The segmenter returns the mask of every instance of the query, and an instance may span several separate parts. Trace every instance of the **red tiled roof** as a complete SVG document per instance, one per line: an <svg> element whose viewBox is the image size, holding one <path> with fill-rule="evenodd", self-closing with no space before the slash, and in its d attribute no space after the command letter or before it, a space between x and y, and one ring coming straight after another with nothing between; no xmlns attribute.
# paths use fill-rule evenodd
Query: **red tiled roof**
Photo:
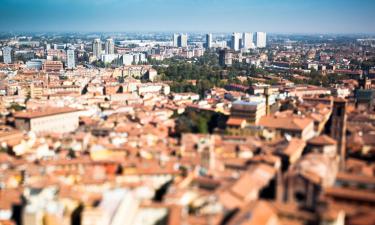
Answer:
<svg viewBox="0 0 375 225"><path fill-rule="evenodd" d="M67 113L80 111L81 110L65 107L61 107L63 108L45 108L37 110L32 110L19 112L14 115L15 118L22 118L29 119L41 117L50 116L54 115Z"/></svg>

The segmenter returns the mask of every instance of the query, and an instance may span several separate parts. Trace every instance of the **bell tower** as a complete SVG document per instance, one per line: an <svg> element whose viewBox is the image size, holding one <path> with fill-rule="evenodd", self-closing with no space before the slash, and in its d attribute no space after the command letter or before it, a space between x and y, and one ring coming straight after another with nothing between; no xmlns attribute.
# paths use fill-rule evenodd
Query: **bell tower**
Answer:
<svg viewBox="0 0 375 225"><path fill-rule="evenodd" d="M346 150L346 131L347 121L346 108L347 104L346 100L341 98L336 98L338 99L334 99L331 118L330 136L337 141L338 145L338 152L340 159L340 170L343 170L345 168Z"/></svg>

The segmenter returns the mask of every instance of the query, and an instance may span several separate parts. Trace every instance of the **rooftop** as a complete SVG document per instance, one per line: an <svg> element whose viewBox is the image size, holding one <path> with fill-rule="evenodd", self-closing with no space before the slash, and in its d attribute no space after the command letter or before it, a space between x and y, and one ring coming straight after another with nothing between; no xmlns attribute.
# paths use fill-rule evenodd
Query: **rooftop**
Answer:
<svg viewBox="0 0 375 225"><path fill-rule="evenodd" d="M66 107L62 107L60 108L46 108L34 110L29 110L15 113L14 117L18 119L30 119L43 117L67 113L76 112L80 111L80 110L72 108Z"/></svg>

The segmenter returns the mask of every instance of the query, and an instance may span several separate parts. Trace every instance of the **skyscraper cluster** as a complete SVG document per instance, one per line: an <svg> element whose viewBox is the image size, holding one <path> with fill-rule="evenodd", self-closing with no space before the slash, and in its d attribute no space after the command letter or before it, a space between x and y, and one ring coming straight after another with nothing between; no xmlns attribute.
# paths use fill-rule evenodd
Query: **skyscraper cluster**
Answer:
<svg viewBox="0 0 375 225"><path fill-rule="evenodd" d="M95 38L92 45L93 49L93 56L99 59L102 54L102 43L100 39L98 37L96 40ZM107 55L114 54L114 41L112 38L108 38L107 40L106 38L104 52Z"/></svg>
<svg viewBox="0 0 375 225"><path fill-rule="evenodd" d="M242 34L240 33L236 33L236 32L232 34L230 44L231 49L238 51L241 49L245 49L245 50L256 47L257 48L262 48L266 47L266 33L264 32L256 32L255 35L252 33L248 33L246 32Z"/></svg>

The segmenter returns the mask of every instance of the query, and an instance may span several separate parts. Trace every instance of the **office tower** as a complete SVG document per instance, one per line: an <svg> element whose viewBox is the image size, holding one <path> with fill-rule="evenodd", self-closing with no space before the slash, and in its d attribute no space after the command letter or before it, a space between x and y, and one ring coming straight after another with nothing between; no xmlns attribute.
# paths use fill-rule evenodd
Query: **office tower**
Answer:
<svg viewBox="0 0 375 225"><path fill-rule="evenodd" d="M67 68L70 69L74 69L76 66L76 61L75 50L73 48L69 48L67 51Z"/></svg>
<svg viewBox="0 0 375 225"><path fill-rule="evenodd" d="M175 33L173 35L173 45L174 47L178 47L178 43L179 35Z"/></svg>
<svg viewBox="0 0 375 225"><path fill-rule="evenodd" d="M231 66L232 64L233 51L228 49L222 49L224 50L220 50L219 55L219 64L222 66Z"/></svg>
<svg viewBox="0 0 375 225"><path fill-rule="evenodd" d="M102 48L101 41L100 39L94 39L93 44L93 56L97 58L98 59L99 59L102 52Z"/></svg>
<svg viewBox="0 0 375 225"><path fill-rule="evenodd" d="M253 33L243 33L242 42L242 46L244 49L248 49L252 48L253 44Z"/></svg>
<svg viewBox="0 0 375 225"><path fill-rule="evenodd" d="M240 43L241 35L240 33L233 33L231 39L231 48L235 51L239 51L240 47Z"/></svg>
<svg viewBox="0 0 375 225"><path fill-rule="evenodd" d="M265 48L266 46L266 33L264 32L256 32L256 39L255 37L256 43L256 47L259 48Z"/></svg>
<svg viewBox="0 0 375 225"><path fill-rule="evenodd" d="M187 34L180 34L178 37L178 47L187 47Z"/></svg>
<svg viewBox="0 0 375 225"><path fill-rule="evenodd" d="M338 147L338 153L340 157L340 170L343 170L345 168L346 150L346 132L347 122L346 107L347 103L345 99L336 98L333 103L333 107L331 117L331 124L330 131L331 137L337 141Z"/></svg>
<svg viewBox="0 0 375 225"><path fill-rule="evenodd" d="M112 38L110 38L106 40L105 45L105 54L114 54L114 42Z"/></svg>
<svg viewBox="0 0 375 225"><path fill-rule="evenodd" d="M208 49L212 48L212 34L210 33L211 34L207 34L206 37L206 49Z"/></svg>
<svg viewBox="0 0 375 225"><path fill-rule="evenodd" d="M12 55L13 51L11 47L7 46L3 48L3 62L7 64L8 64L12 63Z"/></svg>

